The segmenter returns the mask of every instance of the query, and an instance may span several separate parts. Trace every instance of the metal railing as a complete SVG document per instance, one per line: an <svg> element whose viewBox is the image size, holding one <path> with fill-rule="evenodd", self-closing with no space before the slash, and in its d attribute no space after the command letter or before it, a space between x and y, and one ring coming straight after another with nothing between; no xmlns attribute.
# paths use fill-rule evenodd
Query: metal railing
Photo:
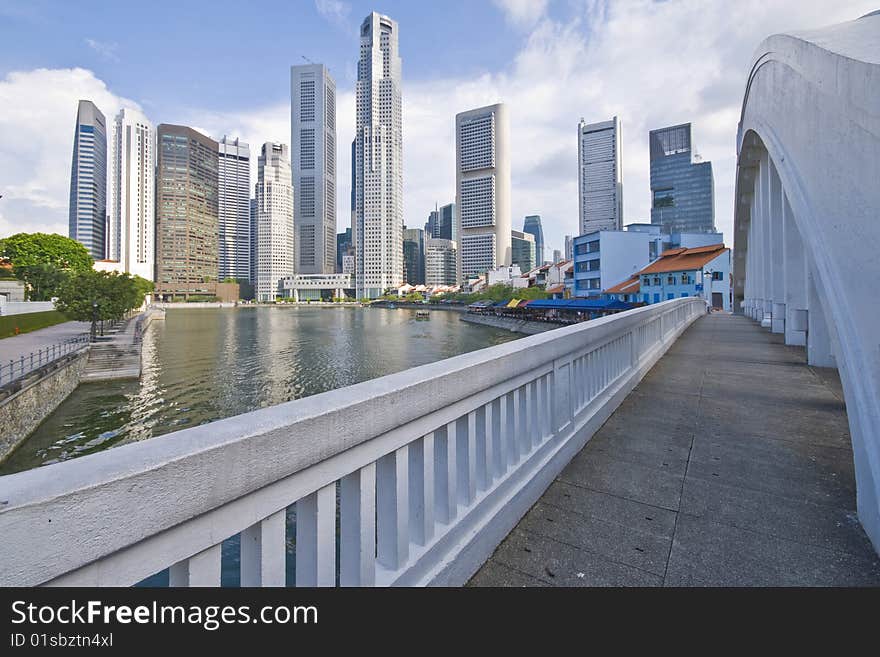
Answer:
<svg viewBox="0 0 880 657"><path fill-rule="evenodd" d="M25 354L21 354L18 358L9 360L5 363L0 363L0 386L7 384L24 376L50 363L87 347L89 343L89 335L83 335L68 340L62 343L56 343Z"/></svg>
<svg viewBox="0 0 880 657"><path fill-rule="evenodd" d="M706 313L702 299L677 299L502 344L357 384L72 460L0 478L0 527L4 556L0 566L0 585L130 585L167 569L171 586L218 586L221 578L221 543L240 535L240 579L242 586L325 585L359 586L464 584L638 382L692 321ZM295 559L295 581L288 580L287 559ZM295 526L288 537L288 510L295 514Z"/></svg>

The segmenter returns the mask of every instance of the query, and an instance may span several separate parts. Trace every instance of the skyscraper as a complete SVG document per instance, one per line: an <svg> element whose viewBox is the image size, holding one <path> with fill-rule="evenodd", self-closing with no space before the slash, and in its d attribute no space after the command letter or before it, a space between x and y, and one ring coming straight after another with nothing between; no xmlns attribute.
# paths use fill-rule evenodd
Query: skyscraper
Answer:
<svg viewBox="0 0 880 657"><path fill-rule="evenodd" d="M553 254L553 263L556 264L562 261L562 251L558 249L554 249Z"/></svg>
<svg viewBox="0 0 880 657"><path fill-rule="evenodd" d="M256 271L255 298L259 301L274 301L281 293L281 279L295 275L294 203L295 196L291 180L291 169L288 146L284 144L268 142L263 144L258 161L258 175L255 190L256 212Z"/></svg>
<svg viewBox="0 0 880 657"><path fill-rule="evenodd" d="M155 273L155 189L156 137L154 127L142 113L136 110L125 108L118 113L113 123L110 150L110 170L108 196L107 259L119 261L121 270L153 281Z"/></svg>
<svg viewBox="0 0 880 657"><path fill-rule="evenodd" d="M453 286L458 284L457 267L457 258L456 254L457 246L455 241L438 238L427 238L426 242L425 267L425 285L430 286Z"/></svg>
<svg viewBox="0 0 880 657"><path fill-rule="evenodd" d="M513 230L515 231L511 231L512 247L512 255L511 264L519 265L521 272L525 273L535 268L537 264L535 238L532 234Z"/></svg>
<svg viewBox="0 0 880 657"><path fill-rule="evenodd" d="M373 12L363 21L360 31L360 55L356 88L356 215L354 229L356 252L356 289L358 297L377 298L388 288L401 286L404 273L402 240L403 220L401 62L398 52L398 24L389 17Z"/></svg>
<svg viewBox="0 0 880 657"><path fill-rule="evenodd" d="M228 139L224 136L219 143L218 180L219 250L218 256L219 278L220 282L229 277L239 280L250 280L251 261L250 176L250 152L249 145L236 139Z"/></svg>
<svg viewBox="0 0 880 657"><path fill-rule="evenodd" d="M480 274L511 263L510 169L509 148L509 127L506 106L502 103L463 112L456 115L456 200L459 243L458 253L459 278Z"/></svg>
<svg viewBox="0 0 880 657"><path fill-rule="evenodd" d="M105 259L106 250L105 237L107 218L106 185L107 175L107 135L104 115L90 100L79 100L75 128L70 187L69 220L69 237L82 243L95 260Z"/></svg>
<svg viewBox="0 0 880 657"><path fill-rule="evenodd" d="M429 213L428 220L425 227L426 234L426 238L436 238L452 240L457 239L457 229L455 221L455 203L451 203L437 208Z"/></svg>
<svg viewBox="0 0 880 657"><path fill-rule="evenodd" d="M157 131L156 235L156 293L164 295L214 294L218 270L218 142L191 128L177 125L159 124Z"/></svg>
<svg viewBox="0 0 880 657"><path fill-rule="evenodd" d="M711 162L692 162L691 123L649 131L650 159L650 184L652 196L651 223L660 225L663 233L696 232L714 233L714 188Z"/></svg>
<svg viewBox="0 0 880 657"><path fill-rule="evenodd" d="M414 285L425 284L425 232L421 229L405 229L403 233L404 265L405 269L405 282Z"/></svg>
<svg viewBox="0 0 880 657"><path fill-rule="evenodd" d="M335 272L336 264L336 108L335 83L327 68L321 64L291 66L291 161L295 202L294 211L296 234L296 272L302 274L326 274Z"/></svg>
<svg viewBox="0 0 880 657"><path fill-rule="evenodd" d="M342 273L343 271L342 266L343 260L342 260L345 255L353 255L352 232L351 228L349 227L343 232L337 234L336 245L336 273Z"/></svg>
<svg viewBox="0 0 880 657"><path fill-rule="evenodd" d="M619 120L615 115L611 120L590 124L581 119L578 125L578 161L580 233L584 234L598 230L623 230L622 192L621 139Z"/></svg>
<svg viewBox="0 0 880 657"><path fill-rule="evenodd" d="M544 264L545 257L544 252L544 242L543 233L540 215L531 215L524 217L523 232L531 234L534 238L536 250L536 263L539 267Z"/></svg>
<svg viewBox="0 0 880 657"><path fill-rule="evenodd" d="M565 235L564 256L566 260L572 259L574 254L573 249L573 236L569 235Z"/></svg>

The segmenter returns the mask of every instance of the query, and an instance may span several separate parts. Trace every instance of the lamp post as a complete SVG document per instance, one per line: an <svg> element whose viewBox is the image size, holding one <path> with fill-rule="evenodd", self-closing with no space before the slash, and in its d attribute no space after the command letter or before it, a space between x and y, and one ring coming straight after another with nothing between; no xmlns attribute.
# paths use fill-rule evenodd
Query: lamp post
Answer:
<svg viewBox="0 0 880 657"><path fill-rule="evenodd" d="M97 315L98 305L97 301L92 301L92 312L91 335L91 340L93 343L96 339L96 335Z"/></svg>
<svg viewBox="0 0 880 657"><path fill-rule="evenodd" d="M714 273L714 269L707 269L702 272L703 278L703 290L705 298L707 305L707 313L711 308L711 294L710 289L712 282L712 277ZM708 275L709 285L706 284L706 278Z"/></svg>

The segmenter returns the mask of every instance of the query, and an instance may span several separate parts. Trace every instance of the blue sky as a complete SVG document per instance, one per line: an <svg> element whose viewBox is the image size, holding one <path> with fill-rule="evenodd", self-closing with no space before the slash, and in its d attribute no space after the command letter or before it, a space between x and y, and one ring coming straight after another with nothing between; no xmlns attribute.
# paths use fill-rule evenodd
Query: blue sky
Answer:
<svg viewBox="0 0 880 657"><path fill-rule="evenodd" d="M400 43L407 81L427 80L448 75L473 75L504 67L517 52L520 36L494 4L463 0L320 3L309 0L279 0L244 2L237 0L206 2L160 0L149 4L90 0L71 2L39 0L4 2L0 11L4 18L4 56L0 65L0 74L26 69L82 67L91 70L117 94L138 100L148 111L153 110L159 120L173 122L175 112L191 106L219 107L229 111L245 111L252 106L283 101L289 96L288 65L303 62L302 55L329 66L340 88L353 88L358 48L357 26L372 9L392 16L403 26Z"/></svg>
<svg viewBox="0 0 880 657"><path fill-rule="evenodd" d="M454 201L454 117L457 112L497 102L507 102L511 122L512 222L519 229L526 214L542 215L547 247L562 249L564 235L577 233L577 121L603 121L617 114L622 124L624 224L648 220L650 205L647 136L650 129L691 121L697 152L714 167L717 226L731 245L736 127L746 79L756 47L771 33L813 28L856 18L875 8L876 0L665 0L424 0L365 2L341 0L159 0L147 3L94 0L0 0L0 237L23 230L66 233L71 150L77 98L90 98L111 119L121 106L139 106L154 123L186 123L217 138L227 135L247 140L255 154L264 141L289 141L289 66L303 62L302 55L329 66L337 82L338 176L338 231L349 225L349 145L354 133L354 74L358 53L357 26L372 9L398 20L403 71L404 156L404 219L409 226L422 226L433 204Z"/></svg>

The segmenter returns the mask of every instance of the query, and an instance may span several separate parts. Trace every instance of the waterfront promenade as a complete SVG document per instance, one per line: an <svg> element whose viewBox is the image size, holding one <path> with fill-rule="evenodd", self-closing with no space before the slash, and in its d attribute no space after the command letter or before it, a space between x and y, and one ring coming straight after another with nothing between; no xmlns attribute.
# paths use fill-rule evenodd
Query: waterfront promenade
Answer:
<svg viewBox="0 0 880 657"><path fill-rule="evenodd" d="M16 359L23 355L27 356L30 352L36 352L40 349L88 334L90 329L90 323L85 322L70 321L16 336L0 339L0 364L12 359Z"/></svg>
<svg viewBox="0 0 880 657"><path fill-rule="evenodd" d="M856 517L853 460L845 405L837 371L806 366L803 348L784 346L782 335L772 334L744 316L720 314L700 318L683 334L558 477L469 583L473 586L747 586L880 585L880 561Z"/></svg>

